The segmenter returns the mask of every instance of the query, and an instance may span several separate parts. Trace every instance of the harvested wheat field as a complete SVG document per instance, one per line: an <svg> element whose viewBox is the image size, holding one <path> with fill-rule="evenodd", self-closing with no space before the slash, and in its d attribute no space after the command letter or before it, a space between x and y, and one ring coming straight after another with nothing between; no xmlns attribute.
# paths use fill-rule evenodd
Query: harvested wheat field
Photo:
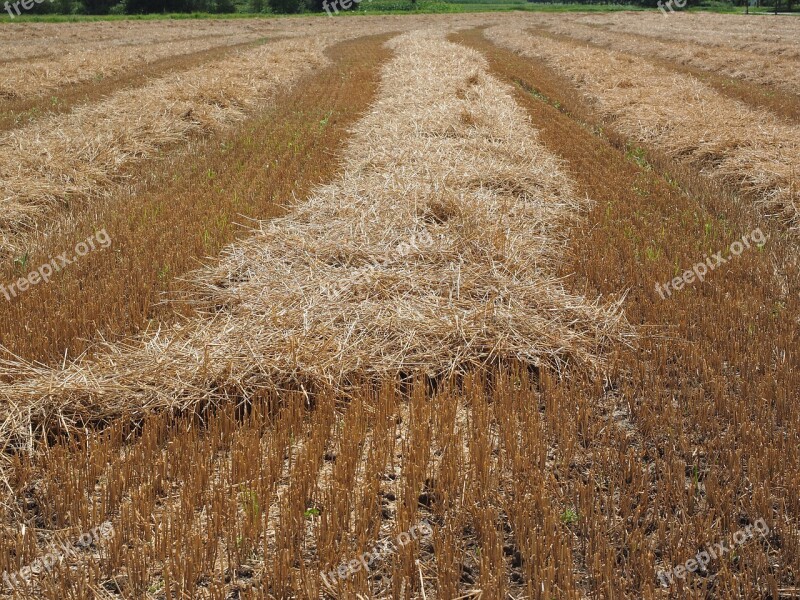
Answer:
<svg viewBox="0 0 800 600"><path fill-rule="evenodd" d="M504 25L489 29L486 34L490 40L528 56L547 62L555 71L571 79L579 90L591 101L600 117L636 143L649 145L682 163L691 163L703 173L751 198L767 212L783 220L795 231L800 225L800 172L797 167L800 154L800 125L784 123L776 117L758 112L742 102L728 99L690 75L678 74L637 57L589 47L577 47L547 37L533 36L520 27Z"/></svg>
<svg viewBox="0 0 800 600"><path fill-rule="evenodd" d="M0 43L22 67L0 85L0 356L0 597L31 599L584 599L800 599L800 144L794 63L800 55L800 21L728 15L654 13L581 14L489 13L178 22L23 23L0 31ZM683 48L673 65L665 53L672 42ZM64 102L44 109L50 93Z"/></svg>
<svg viewBox="0 0 800 600"><path fill-rule="evenodd" d="M800 95L800 49L798 25L792 21L768 24L761 20L746 22L731 16L691 15L677 15L675 21L666 21L657 13L640 14L626 13L612 19L607 15L544 15L534 24L559 35L646 57L657 57L673 64L693 67L700 71L721 73L733 79L753 82L764 86L771 91L776 88L794 96Z"/></svg>

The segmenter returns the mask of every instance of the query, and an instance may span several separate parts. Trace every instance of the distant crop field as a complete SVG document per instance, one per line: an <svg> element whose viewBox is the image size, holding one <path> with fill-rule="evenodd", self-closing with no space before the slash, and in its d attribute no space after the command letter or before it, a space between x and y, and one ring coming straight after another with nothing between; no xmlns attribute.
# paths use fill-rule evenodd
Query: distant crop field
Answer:
<svg viewBox="0 0 800 600"><path fill-rule="evenodd" d="M24 23L0 27L0 445L0 598L44 599L182 599L396 598L409 599L800 599L800 21L789 17L685 13L674 2L662 11L472 14Z"/></svg>

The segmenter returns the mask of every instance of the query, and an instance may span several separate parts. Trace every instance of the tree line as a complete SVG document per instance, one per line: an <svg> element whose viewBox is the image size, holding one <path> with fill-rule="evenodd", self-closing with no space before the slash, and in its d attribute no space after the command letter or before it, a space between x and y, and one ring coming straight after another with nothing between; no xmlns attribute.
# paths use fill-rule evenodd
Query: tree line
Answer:
<svg viewBox="0 0 800 600"><path fill-rule="evenodd" d="M110 14L130 15L166 13L213 13L217 14L240 13L285 13L324 12L324 0L51 0L35 4L28 12L32 13L105 15ZM794 0L686 0L686 7L702 5L710 1L718 5L727 4L731 6L772 7L777 3L782 10L793 10ZM659 6L658 0L527 0L537 4L565 3L586 4L621 4L651 8ZM415 4L417 0L408 0Z"/></svg>
<svg viewBox="0 0 800 600"><path fill-rule="evenodd" d="M219 14L242 13L284 13L323 12L323 0L51 0L35 4L26 14L63 14L105 15L112 14L129 15L171 13L206 13Z"/></svg>

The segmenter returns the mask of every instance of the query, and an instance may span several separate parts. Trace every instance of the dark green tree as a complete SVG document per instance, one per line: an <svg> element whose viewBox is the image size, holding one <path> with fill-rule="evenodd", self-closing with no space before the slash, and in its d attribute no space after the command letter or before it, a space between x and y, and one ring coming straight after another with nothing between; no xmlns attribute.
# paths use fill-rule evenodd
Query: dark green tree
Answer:
<svg viewBox="0 0 800 600"><path fill-rule="evenodd" d="M108 14L112 6L116 4L118 0L81 0L82 4L82 12L91 15L103 15Z"/></svg>
<svg viewBox="0 0 800 600"><path fill-rule="evenodd" d="M232 0L214 0L214 12L220 14L228 14L237 13L236 6Z"/></svg>
<svg viewBox="0 0 800 600"><path fill-rule="evenodd" d="M271 6L273 12L278 13L292 14L301 12L303 5L303 0L269 0L270 8Z"/></svg>

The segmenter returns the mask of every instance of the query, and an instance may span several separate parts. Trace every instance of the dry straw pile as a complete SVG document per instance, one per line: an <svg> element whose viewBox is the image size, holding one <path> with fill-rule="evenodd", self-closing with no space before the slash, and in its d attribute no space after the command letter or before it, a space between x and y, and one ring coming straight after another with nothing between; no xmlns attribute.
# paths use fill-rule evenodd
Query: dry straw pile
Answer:
<svg viewBox="0 0 800 600"><path fill-rule="evenodd" d="M0 36L0 45L3 49L5 61L14 57L14 67L0 70L0 99L18 100L51 93L57 100L61 87L73 84L101 81L105 78L148 69L149 64L160 60L258 40L262 38L286 38L311 35L339 35L342 28L321 20L262 21L258 20L208 21L191 28L176 25L167 27L157 23L148 23L145 28L129 23L122 27L113 22L73 24L79 28L70 35L64 35L71 25L65 24L57 30L41 30L30 24L24 24L15 32Z"/></svg>
<svg viewBox="0 0 800 600"><path fill-rule="evenodd" d="M121 169L135 161L155 156L161 147L183 141L192 134L209 133L241 119L272 95L278 87L290 85L303 74L325 63L324 49L337 38L329 36L316 36L312 39L278 41L181 73L170 75L133 90L122 90L106 100L78 108L72 113L45 118L28 126L0 135L0 255L20 250L26 231L41 226L44 219L78 202L86 202L110 192L113 184L121 180Z"/></svg>
<svg viewBox="0 0 800 600"><path fill-rule="evenodd" d="M119 47L138 45L145 47L171 42L216 38L221 39L227 36L256 32L267 32L274 29L276 21L224 20L173 20L160 22L148 21L105 21L70 23L60 23L56 28L49 23L14 23L13 26L0 28L0 45L3 49L2 61L14 62L39 58L49 57L55 62L66 60L77 60L86 53L100 53Z"/></svg>
<svg viewBox="0 0 800 600"><path fill-rule="evenodd" d="M794 229L800 228L800 127L785 124L768 113L756 111L739 102L720 95L693 77L678 74L650 64L646 60L601 49L579 47L541 37L533 37L520 26L501 26L486 30L490 39L525 55L544 61L571 79L614 127L631 138L653 146L678 159L691 164L724 184L734 186L747 194Z"/></svg>
<svg viewBox="0 0 800 600"><path fill-rule="evenodd" d="M248 241L230 248L218 263L196 274L196 298L201 314L180 327L128 345L112 347L60 370L3 362L0 375L14 381L2 389L2 440L19 444L44 427L68 428L78 422L254 395L264 389L333 387L342 390L355 378L421 371L435 377L501 359L597 367L603 346L624 336L624 322L618 303L601 304L569 293L552 273L566 242L566 226L585 207L555 158L544 149L509 90L487 74L485 62L477 53L444 41L442 32L424 31L401 35L392 42L396 57L385 67L379 101L358 126L346 153L346 168L336 182L322 187L286 217L263 224Z"/></svg>
<svg viewBox="0 0 800 600"><path fill-rule="evenodd" d="M711 48L703 44L709 40L704 35L689 40L693 34L686 34L679 31L672 33L675 38L655 36L651 30L646 30L642 33L634 33L629 29L609 31L586 19L577 22L560 19L561 15L543 15L543 19L535 21L537 25L546 25L552 32L630 53L657 57L679 64L726 75L760 84L780 87L793 94L800 94L800 48L773 43L750 44L755 47L737 48L735 41L730 45L720 42ZM776 55L783 57L776 61Z"/></svg>
<svg viewBox="0 0 800 600"><path fill-rule="evenodd" d="M771 55L773 59L800 59L800 23L793 19L774 19L754 16L747 18L737 15L728 15L709 13L693 13L677 11L666 20L661 12L637 12L562 15L561 22L571 22L606 28L615 32L636 34L674 43L675 47L688 44L719 50L733 49L766 55ZM546 20L552 22L555 15L541 15Z"/></svg>
<svg viewBox="0 0 800 600"><path fill-rule="evenodd" d="M0 99L17 100L50 92L57 96L57 87L91 81L97 81L123 72L146 68L148 64L164 58L178 56L215 48L258 40L257 34L246 33L239 35L231 35L221 39L215 36L196 39L168 41L156 44L149 42L101 47L69 52L63 55L22 61L10 68L0 71Z"/></svg>

